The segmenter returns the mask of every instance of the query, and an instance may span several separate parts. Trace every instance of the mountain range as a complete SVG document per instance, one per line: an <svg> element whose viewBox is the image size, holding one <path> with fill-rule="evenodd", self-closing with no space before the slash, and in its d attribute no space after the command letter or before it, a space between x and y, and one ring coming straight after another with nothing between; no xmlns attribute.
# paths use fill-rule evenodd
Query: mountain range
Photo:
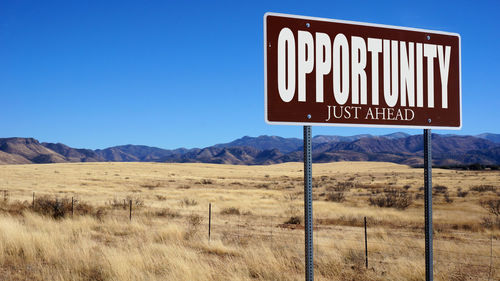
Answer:
<svg viewBox="0 0 500 281"><path fill-rule="evenodd" d="M196 162L253 165L303 161L302 147L303 143L302 139L263 135L258 137L252 137L246 136L228 143L217 144L209 147L188 149L182 148L171 150L141 145L124 145L94 150L73 148L60 143L41 143L33 138L0 138L0 164L60 163L69 162L162 162L185 163ZM367 134L351 136L318 135L312 138L313 150L313 162L320 163L343 161L381 161L399 163L414 166L419 166L423 164L423 140L422 135L413 135L399 132L387 135L377 136ZM444 135L432 134L432 155L434 165L445 166L468 165L477 163L487 165L500 165L500 134L486 133L474 136Z"/></svg>

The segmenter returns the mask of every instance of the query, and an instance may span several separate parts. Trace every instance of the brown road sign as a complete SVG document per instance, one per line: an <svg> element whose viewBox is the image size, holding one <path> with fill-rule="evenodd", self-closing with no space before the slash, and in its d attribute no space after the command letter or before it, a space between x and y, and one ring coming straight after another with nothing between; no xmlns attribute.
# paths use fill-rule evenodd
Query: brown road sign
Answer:
<svg viewBox="0 0 500 281"><path fill-rule="evenodd" d="M266 121L271 124L394 127L461 129L461 83L460 34L409 28L270 13L266 13L264 17L265 89L265 105Z"/></svg>

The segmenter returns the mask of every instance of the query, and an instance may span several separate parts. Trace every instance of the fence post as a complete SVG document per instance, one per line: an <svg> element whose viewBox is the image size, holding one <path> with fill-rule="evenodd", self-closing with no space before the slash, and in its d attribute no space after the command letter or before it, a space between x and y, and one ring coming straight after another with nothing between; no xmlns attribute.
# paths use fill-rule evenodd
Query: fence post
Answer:
<svg viewBox="0 0 500 281"><path fill-rule="evenodd" d="M365 245L365 261L366 269L368 269L368 256L367 239L367 220L365 215L364 220L364 229Z"/></svg>
<svg viewBox="0 0 500 281"><path fill-rule="evenodd" d="M33 192L33 196L32 199L33 197L32 202L32 208L36 207L35 206L35 192Z"/></svg>
<svg viewBox="0 0 500 281"><path fill-rule="evenodd" d="M130 198L129 203L129 219L131 222L132 216L132 201Z"/></svg>
<svg viewBox="0 0 500 281"><path fill-rule="evenodd" d="M238 222L237 224L238 228L237 228L238 230L237 235L239 244L241 245L240 230L241 218L241 214L239 214L238 217Z"/></svg>
<svg viewBox="0 0 500 281"><path fill-rule="evenodd" d="M74 216L74 197L72 197L72 205L71 205L72 219Z"/></svg>
<svg viewBox="0 0 500 281"><path fill-rule="evenodd" d="M211 203L209 203L209 216L208 231L208 242L210 242L211 238Z"/></svg>
<svg viewBox="0 0 500 281"><path fill-rule="evenodd" d="M273 219L271 216L270 221L271 219L270 230L271 245L271 249L273 246L273 223L272 219Z"/></svg>
<svg viewBox="0 0 500 281"><path fill-rule="evenodd" d="M493 255L493 233L491 234L490 247L490 263L488 277L488 281L490 280L491 276L492 269Z"/></svg>
<svg viewBox="0 0 500 281"><path fill-rule="evenodd" d="M7 201L7 190L5 190L3 191L4 195L4 201Z"/></svg>

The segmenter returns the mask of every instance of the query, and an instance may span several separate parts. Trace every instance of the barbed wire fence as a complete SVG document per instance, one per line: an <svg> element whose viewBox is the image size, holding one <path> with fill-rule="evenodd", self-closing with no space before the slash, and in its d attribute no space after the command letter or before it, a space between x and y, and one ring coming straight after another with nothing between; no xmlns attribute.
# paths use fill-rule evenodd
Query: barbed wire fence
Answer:
<svg viewBox="0 0 500 281"><path fill-rule="evenodd" d="M206 206L206 210L194 209L193 207L202 207L193 202L174 206L163 207L177 215L165 219L166 223L170 222L183 224L188 227L192 222L185 218L196 216L200 218L198 227L207 231L207 241L216 239L229 240L241 244L252 238L269 241L272 248L276 241L287 239L295 242L295 247L302 246L304 237L303 228L300 224L292 224L286 223L291 216L269 215L256 215L252 213L243 213L229 210L219 209L212 203ZM367 238L365 238L365 228L361 226L315 224L314 246L317 253L323 251L341 250L346 251L354 250L365 253L366 265L371 264L370 268L375 268L380 265L393 266L395 262L388 259L393 252L401 252L411 250L422 253L422 264L423 260L424 247L423 243L424 232L408 231L402 228L382 228L383 232L379 231L381 227L376 225L372 230L368 219ZM476 280L496 280L500 271L500 241L492 235L483 238L473 237L471 233L455 231L451 233L454 239L437 233L434 238L435 265L437 270L443 265L479 268L482 276L475 276ZM2 190L4 204L14 199L34 207L38 198L67 198L71 195L71 217L80 215L74 207L83 201L92 203L91 200L85 200L85 195L79 194L57 194L45 192L29 192ZM113 204L118 204L118 210L125 210L111 215L121 219L131 221L136 217L153 214L143 211L144 202L136 198L127 197L122 199L113 198L103 203L109 207ZM468 252L446 249L446 243L456 247L474 245L476 251ZM421 239L421 245L415 245L404 243L403 239ZM315 218L316 221L327 221L331 218ZM349 229L349 236L342 235L345 228ZM384 235L397 241L384 241ZM293 246L280 244L280 247L293 248ZM385 251L380 250L381 247L385 247Z"/></svg>

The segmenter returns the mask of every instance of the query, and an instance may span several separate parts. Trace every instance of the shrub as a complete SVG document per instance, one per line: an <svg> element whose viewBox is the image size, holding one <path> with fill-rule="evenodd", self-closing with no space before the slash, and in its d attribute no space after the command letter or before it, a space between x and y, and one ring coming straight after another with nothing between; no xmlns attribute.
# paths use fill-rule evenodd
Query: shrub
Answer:
<svg viewBox="0 0 500 281"><path fill-rule="evenodd" d="M370 197L369 200L370 205L374 205L380 207L395 208L403 210L410 206L412 202L412 198L410 194L405 191L403 191L396 189L386 189L383 194L375 197Z"/></svg>
<svg viewBox="0 0 500 281"><path fill-rule="evenodd" d="M31 203L30 203L26 201L23 202L19 201L7 202L3 201L0 205L0 211L3 212L8 213L12 215L17 215L21 216L25 210L27 210L31 208Z"/></svg>
<svg viewBox="0 0 500 281"><path fill-rule="evenodd" d="M195 214L191 214L188 218L188 220L189 226L193 227L197 227L201 224L202 220L202 217L199 215Z"/></svg>
<svg viewBox="0 0 500 281"><path fill-rule="evenodd" d="M113 198L113 199L105 203L113 209L125 209L127 208L129 203L125 200L127 199L120 200L116 198Z"/></svg>
<svg viewBox="0 0 500 281"><path fill-rule="evenodd" d="M297 216L291 216L286 222L285 220L285 224L293 224L297 225L301 224L301 217Z"/></svg>
<svg viewBox="0 0 500 281"><path fill-rule="evenodd" d="M332 192L327 194L326 199L328 201L338 202L342 202L345 201L345 197L344 192Z"/></svg>
<svg viewBox="0 0 500 281"><path fill-rule="evenodd" d="M53 198L48 196L42 196L34 200L35 204L31 208L33 212L43 215L52 217L55 219L59 219L71 214L72 203L70 199L66 198L61 199L57 198ZM75 201L74 208L75 214L85 215L94 214L94 208L90 205L84 202L79 201Z"/></svg>
<svg viewBox="0 0 500 281"><path fill-rule="evenodd" d="M160 195L156 195L156 198L160 201L165 201L166 200L166 196Z"/></svg>
<svg viewBox="0 0 500 281"><path fill-rule="evenodd" d="M93 206L83 201L77 200L75 200L74 203L74 214L77 215L94 215L95 217L96 212L97 212ZM71 201L69 201L69 204L71 204ZM68 206L71 207L71 205Z"/></svg>
<svg viewBox="0 0 500 281"><path fill-rule="evenodd" d="M188 224L188 228L186 230L184 237L187 241L188 240L192 238L198 233L199 227L201 225L202 219L200 215L195 214L191 214L188 218L187 220Z"/></svg>
<svg viewBox="0 0 500 281"><path fill-rule="evenodd" d="M488 200L482 201L480 203L482 207L486 209L489 213L496 216L496 217L500 216L500 199L492 199Z"/></svg>
<svg viewBox="0 0 500 281"><path fill-rule="evenodd" d="M47 196L41 196L35 200L35 203L32 209L35 212L43 215L50 216L56 219L64 217L66 213L63 202L56 198L51 198Z"/></svg>
<svg viewBox="0 0 500 281"><path fill-rule="evenodd" d="M185 206L195 206L199 203L196 200L187 198L185 198L180 201L180 205L184 207Z"/></svg>
<svg viewBox="0 0 500 281"><path fill-rule="evenodd" d="M142 184L139 186L152 190L156 188L161 186L161 183L159 182L147 182Z"/></svg>
<svg viewBox="0 0 500 281"><path fill-rule="evenodd" d="M458 197L466 197L468 195L469 191L458 191L457 194Z"/></svg>
<svg viewBox="0 0 500 281"><path fill-rule="evenodd" d="M491 229L496 228L500 229L500 218L498 217L493 218L489 217L483 217L482 220L481 225L486 228Z"/></svg>
<svg viewBox="0 0 500 281"><path fill-rule="evenodd" d="M270 189L268 188L270 187L269 184L260 184L256 185L256 188Z"/></svg>
<svg viewBox="0 0 500 281"><path fill-rule="evenodd" d="M224 215L240 215L240 210L238 208L232 207L228 207L230 208L224 208L220 213Z"/></svg>
<svg viewBox="0 0 500 281"><path fill-rule="evenodd" d="M496 192L496 187L489 185L480 185L478 186L474 186L469 190L474 191L481 192L485 192L489 191Z"/></svg>
<svg viewBox="0 0 500 281"><path fill-rule="evenodd" d="M349 264L351 264L355 268L359 269L363 267L365 262L365 257L364 252L359 250L349 249L347 253L345 253L344 257L343 255L344 263Z"/></svg>
<svg viewBox="0 0 500 281"><path fill-rule="evenodd" d="M102 221L104 217L107 213L106 209L102 207L99 207L93 215L97 220Z"/></svg>
<svg viewBox="0 0 500 281"><path fill-rule="evenodd" d="M120 199L114 198L106 203L106 205L110 207L112 209L123 209L125 210L129 208L130 201L131 201L135 208L143 207L144 206L144 202L142 199L138 198L134 198L130 196L128 196L124 199Z"/></svg>
<svg viewBox="0 0 500 281"><path fill-rule="evenodd" d="M144 201L140 198L136 198L129 196L127 196L125 200L126 200L126 201L128 205L131 200L132 202L132 204L136 207L143 207L144 205Z"/></svg>
<svg viewBox="0 0 500 281"><path fill-rule="evenodd" d="M336 186L328 188L334 191L341 192L345 192L350 190L350 189L355 187L355 185L353 182L347 181L345 182L338 182Z"/></svg>
<svg viewBox="0 0 500 281"><path fill-rule="evenodd" d="M448 188L445 186L439 185L437 185L433 187L434 193L436 194L440 193L445 194L447 192Z"/></svg>
<svg viewBox="0 0 500 281"><path fill-rule="evenodd" d="M182 216L179 213L179 212L171 210L168 208L164 208L160 210L155 212L154 215L158 217L163 217L174 218Z"/></svg>

